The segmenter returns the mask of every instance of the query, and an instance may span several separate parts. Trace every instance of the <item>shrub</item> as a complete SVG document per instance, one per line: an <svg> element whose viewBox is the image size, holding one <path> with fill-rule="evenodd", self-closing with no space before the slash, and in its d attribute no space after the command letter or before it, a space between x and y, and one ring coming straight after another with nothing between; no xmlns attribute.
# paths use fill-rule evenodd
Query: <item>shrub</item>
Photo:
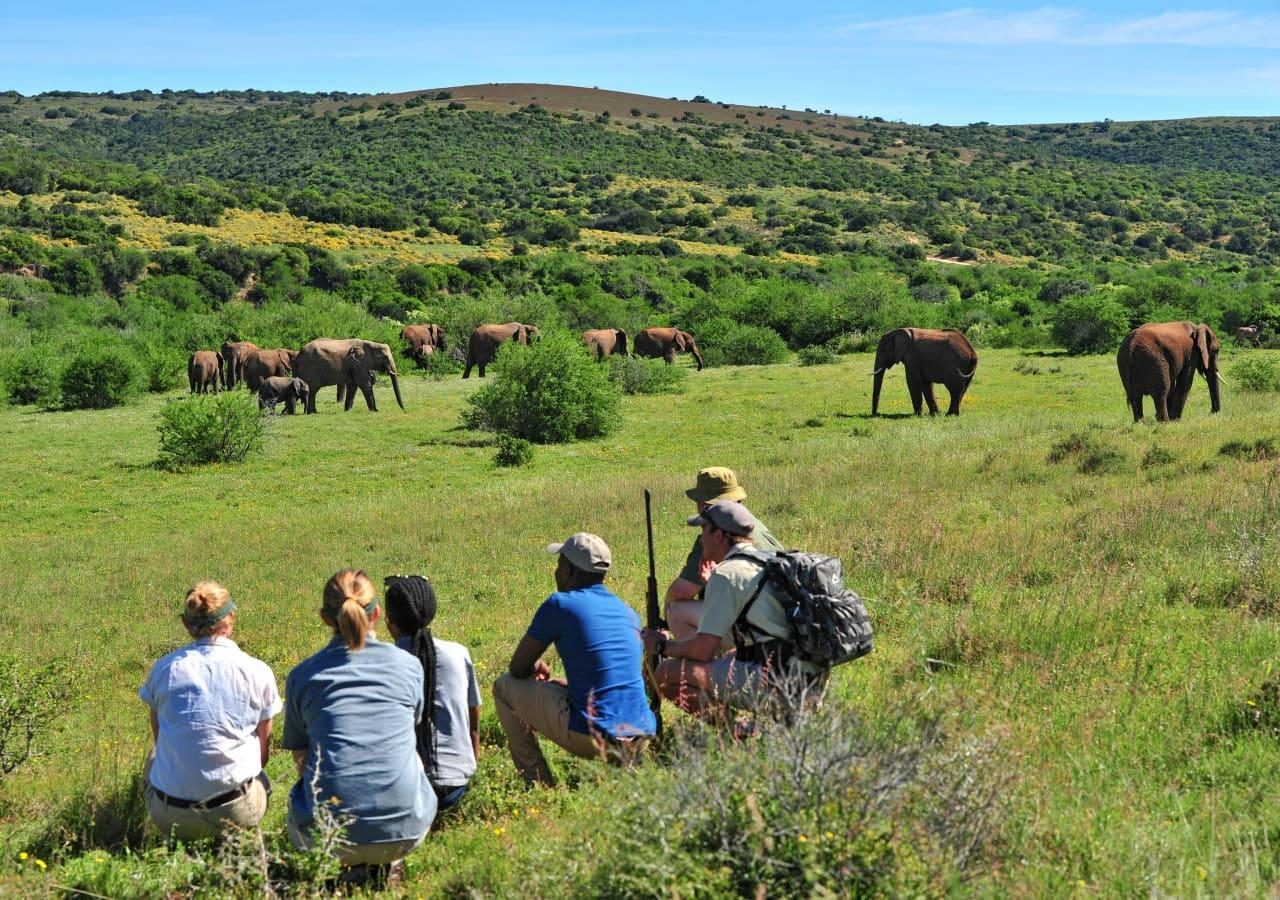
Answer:
<svg viewBox="0 0 1280 900"><path fill-rule="evenodd" d="M1052 337L1071 354L1114 352L1130 328L1128 312L1116 299L1106 293L1093 293L1064 299L1052 312Z"/></svg>
<svg viewBox="0 0 1280 900"><path fill-rule="evenodd" d="M171 402L160 411L158 429L160 440L160 464L171 469L215 462L238 462L262 448L265 436L266 420L257 407L255 398L249 394L229 391L214 395L195 395Z"/></svg>
<svg viewBox="0 0 1280 900"><path fill-rule="evenodd" d="M609 378L626 395L674 393L682 391L689 373L686 368L667 364L662 360L614 355L608 358Z"/></svg>
<svg viewBox="0 0 1280 900"><path fill-rule="evenodd" d="M533 460L533 444L527 440L506 434L499 434L496 441L497 451L495 457L495 464L500 467L518 467L526 465Z"/></svg>
<svg viewBox="0 0 1280 900"><path fill-rule="evenodd" d="M468 409L463 412L463 422L469 427L494 431L544 444L603 436L618 427L619 390L609 379L605 367L599 365L583 352L580 343L563 334L554 333L527 347L516 344L506 345L493 366L496 377L468 399Z"/></svg>
<svg viewBox="0 0 1280 900"><path fill-rule="evenodd" d="M37 404L47 407L55 406L58 400L61 375L59 358L53 348L46 345L37 345L21 352L11 358L4 374L4 383L10 402L17 404Z"/></svg>
<svg viewBox="0 0 1280 900"><path fill-rule="evenodd" d="M587 894L617 897L718 896L924 896L947 893L963 881L967 869L997 846L1009 773L993 741L948 739L934 720L908 726L909 716L876 736L849 712L829 709L802 718L793 728L767 728L758 739L737 744L694 733L672 743L673 767L649 767L618 783L615 804L590 844L597 859Z"/></svg>
<svg viewBox="0 0 1280 900"><path fill-rule="evenodd" d="M42 666L28 668L16 655L0 654L0 781L36 753L45 736L66 718L73 698L79 694L82 671L65 660L55 660Z"/></svg>
<svg viewBox="0 0 1280 900"><path fill-rule="evenodd" d="M103 409L123 405L128 402L140 392L143 380L142 373L133 357L121 349L109 347L91 347L76 354L68 363L61 377L61 407L68 409Z"/></svg>
<svg viewBox="0 0 1280 900"><path fill-rule="evenodd" d="M1233 382L1243 391L1262 392L1280 390L1280 368L1274 358L1257 354L1252 354L1233 364L1230 370Z"/></svg>
<svg viewBox="0 0 1280 900"><path fill-rule="evenodd" d="M834 345L829 344L806 346L797 352L801 366L812 366L837 363L839 357Z"/></svg>
<svg viewBox="0 0 1280 900"><path fill-rule="evenodd" d="M146 390L152 393L164 393L183 383L187 372L187 358L178 350L156 343L143 343L136 352L142 375L142 380Z"/></svg>
<svg viewBox="0 0 1280 900"><path fill-rule="evenodd" d="M704 361L707 366L732 365L763 365L781 362L787 358L788 350L782 338L770 327L736 324L722 332L710 345L710 349L704 349Z"/></svg>

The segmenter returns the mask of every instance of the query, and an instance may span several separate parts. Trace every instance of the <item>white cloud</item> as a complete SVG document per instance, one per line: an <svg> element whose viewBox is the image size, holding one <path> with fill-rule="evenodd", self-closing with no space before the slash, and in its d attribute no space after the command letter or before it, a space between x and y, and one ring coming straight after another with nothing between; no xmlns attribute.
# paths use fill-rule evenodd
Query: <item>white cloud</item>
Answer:
<svg viewBox="0 0 1280 900"><path fill-rule="evenodd" d="M1114 46L1151 45L1232 48L1280 49L1280 13L1251 15L1225 10L1173 11L1157 15L1105 21L1079 10L1048 6L1026 11L1003 11L966 7L936 14L854 22L841 27L841 32L872 34L888 39L924 43L986 45L1052 44L1078 46Z"/></svg>

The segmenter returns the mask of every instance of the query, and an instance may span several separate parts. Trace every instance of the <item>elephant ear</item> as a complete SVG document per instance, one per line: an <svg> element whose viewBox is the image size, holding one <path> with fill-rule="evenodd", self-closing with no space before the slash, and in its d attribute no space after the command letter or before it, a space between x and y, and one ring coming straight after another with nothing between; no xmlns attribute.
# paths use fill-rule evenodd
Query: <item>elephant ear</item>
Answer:
<svg viewBox="0 0 1280 900"><path fill-rule="evenodd" d="M346 357L348 360L354 363L360 363L363 359L365 351L363 347L357 344L352 346L347 352Z"/></svg>
<svg viewBox="0 0 1280 900"><path fill-rule="evenodd" d="M1195 327L1194 338L1194 344L1199 354L1199 368L1201 372L1206 374L1211 371L1212 359L1212 345L1214 341L1214 336L1208 325L1200 324Z"/></svg>
<svg viewBox="0 0 1280 900"><path fill-rule="evenodd" d="M914 342L915 338L912 328L902 328L895 331L893 335L894 355L896 361L901 362L905 357L906 352Z"/></svg>

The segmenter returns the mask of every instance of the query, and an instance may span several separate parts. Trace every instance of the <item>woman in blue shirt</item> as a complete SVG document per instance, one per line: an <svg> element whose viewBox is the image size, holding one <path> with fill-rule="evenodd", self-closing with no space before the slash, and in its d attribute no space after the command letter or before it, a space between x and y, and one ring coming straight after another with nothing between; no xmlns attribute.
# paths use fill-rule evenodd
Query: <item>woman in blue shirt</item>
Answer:
<svg viewBox="0 0 1280 900"><path fill-rule="evenodd" d="M294 845L305 849L313 846L318 804L345 828L345 842L335 852L344 866L385 865L400 859L421 843L437 812L437 798L417 756L415 727L424 714L423 671L417 658L375 638L374 627L380 616L372 583L363 571L346 569L335 574L325 586L320 617L334 634L327 646L295 667L286 680L286 717L282 746L292 751L300 778L289 794L288 830Z"/></svg>

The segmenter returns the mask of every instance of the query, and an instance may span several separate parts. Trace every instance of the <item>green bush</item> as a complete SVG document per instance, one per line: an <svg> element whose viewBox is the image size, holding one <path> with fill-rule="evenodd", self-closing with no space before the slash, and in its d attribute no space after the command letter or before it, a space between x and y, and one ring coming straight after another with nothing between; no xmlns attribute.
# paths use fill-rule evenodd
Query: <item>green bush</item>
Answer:
<svg viewBox="0 0 1280 900"><path fill-rule="evenodd" d="M823 345L813 345L800 349L797 353L801 366L810 366L832 364L838 362L839 356L833 345L825 344Z"/></svg>
<svg viewBox="0 0 1280 900"><path fill-rule="evenodd" d="M788 357L788 349L784 340L772 329L762 326L735 324L722 332L703 349L704 361L707 366L737 365L764 365L782 362Z"/></svg>
<svg viewBox="0 0 1280 900"><path fill-rule="evenodd" d="M137 348L137 356L141 369L143 382L147 391L153 393L164 393L180 385L185 381L187 370L187 357L177 350L159 343L144 343Z"/></svg>
<svg viewBox="0 0 1280 900"><path fill-rule="evenodd" d="M526 465L532 461L534 452L532 443L525 439L505 434L499 434L496 441L497 451L495 457L495 464L500 467L518 467Z"/></svg>
<svg viewBox="0 0 1280 900"><path fill-rule="evenodd" d="M158 429L160 441L160 464L171 469L215 462L239 462L263 447L267 420L259 410L254 397L246 393L228 391L214 395L194 395L171 402L160 411Z"/></svg>
<svg viewBox="0 0 1280 900"><path fill-rule="evenodd" d="M1064 299L1052 312L1052 337L1071 354L1084 354L1114 352L1130 329L1129 314L1122 304L1111 295L1104 293L1093 293Z"/></svg>
<svg viewBox="0 0 1280 900"><path fill-rule="evenodd" d="M126 404L138 394L142 388L143 376L134 358L123 349L108 347L90 347L79 352L69 361L61 377L61 407L68 409L104 409Z"/></svg>
<svg viewBox="0 0 1280 900"><path fill-rule="evenodd" d="M56 406L59 396L59 387L61 378L60 359L52 347L45 345L36 345L11 357L5 370L3 378L9 401L16 404L37 404L47 407Z"/></svg>
<svg viewBox="0 0 1280 900"><path fill-rule="evenodd" d="M1243 391L1262 392L1280 390L1280 367L1273 357L1257 354L1250 354L1233 364L1230 370L1233 382Z"/></svg>
<svg viewBox="0 0 1280 900"><path fill-rule="evenodd" d="M468 427L494 431L542 444L555 443L605 436L618 426L619 390L609 379L605 369L583 352L579 342L562 333L553 333L527 347L516 344L505 345L491 369L497 376L469 398L462 420Z"/></svg>
<svg viewBox="0 0 1280 900"><path fill-rule="evenodd" d="M666 364L664 360L614 355L608 358L609 378L626 395L674 393L682 391L689 373L687 368Z"/></svg>

